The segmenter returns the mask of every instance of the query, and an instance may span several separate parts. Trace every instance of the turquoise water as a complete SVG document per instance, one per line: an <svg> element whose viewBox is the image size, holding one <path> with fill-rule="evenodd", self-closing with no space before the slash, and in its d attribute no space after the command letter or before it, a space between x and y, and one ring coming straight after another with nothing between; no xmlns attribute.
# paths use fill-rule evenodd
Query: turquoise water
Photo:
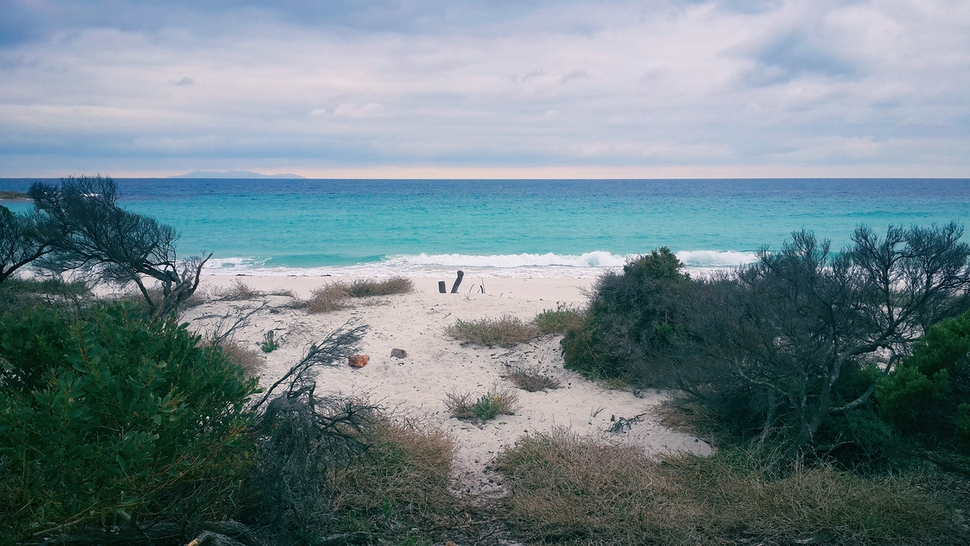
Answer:
<svg viewBox="0 0 970 546"><path fill-rule="evenodd" d="M762 244L777 248L793 230L805 228L833 241L835 248L845 245L852 230L862 222L881 232L891 223L905 225L967 221L970 211L970 180L836 179L760 180L395 180L363 181L357 180L117 179L123 206L176 227L182 234L178 249L184 256L212 250L211 272L277 274L440 274L460 268L471 274L487 276L596 276L605 268L621 266L628 257L667 245L692 269L700 270L749 262ZM0 180L0 189L25 189L30 180Z"/></svg>

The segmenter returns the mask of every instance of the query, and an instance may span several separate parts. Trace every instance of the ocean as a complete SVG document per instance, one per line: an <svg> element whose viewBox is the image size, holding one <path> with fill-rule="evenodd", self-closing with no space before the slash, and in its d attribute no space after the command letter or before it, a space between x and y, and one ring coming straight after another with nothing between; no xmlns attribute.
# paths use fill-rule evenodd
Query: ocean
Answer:
<svg viewBox="0 0 970 546"><path fill-rule="evenodd" d="M182 257L213 251L207 273L253 275L452 276L457 269L476 277L595 277L637 255L667 245L692 272L704 272L751 262L761 247L779 248L794 230L810 229L820 238L830 239L835 250L847 244L854 228L863 223L881 233L891 224L901 225L964 222L970 217L970 179L502 180L303 180L253 179L116 179L123 208L167 222L182 233L177 247ZM26 190L32 179L1 179L0 189Z"/></svg>

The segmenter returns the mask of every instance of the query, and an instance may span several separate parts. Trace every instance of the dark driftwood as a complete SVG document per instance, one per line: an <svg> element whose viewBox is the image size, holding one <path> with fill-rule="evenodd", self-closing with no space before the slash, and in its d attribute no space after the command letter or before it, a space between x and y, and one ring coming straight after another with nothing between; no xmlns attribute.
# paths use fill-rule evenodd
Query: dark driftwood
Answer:
<svg viewBox="0 0 970 546"><path fill-rule="evenodd" d="M443 294L447 292L446 282L444 281L439 281L438 286L439 292Z"/></svg>
<svg viewBox="0 0 970 546"><path fill-rule="evenodd" d="M456 280L453 285L451 291L452 294L457 293L459 286L460 285L464 275L463 271L459 270L458 272L457 270L457 276Z"/></svg>

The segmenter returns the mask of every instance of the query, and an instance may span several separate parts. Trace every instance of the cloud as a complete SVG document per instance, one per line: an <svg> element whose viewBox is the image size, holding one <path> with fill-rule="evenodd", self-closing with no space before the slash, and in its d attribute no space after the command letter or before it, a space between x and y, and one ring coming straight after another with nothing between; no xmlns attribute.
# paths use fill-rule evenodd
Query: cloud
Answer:
<svg viewBox="0 0 970 546"><path fill-rule="evenodd" d="M75 162L99 165L98 171L137 163L143 171L175 164L188 154L227 169L240 157L258 157L296 167L400 165L563 167L748 166L755 172L786 163L833 169L888 164L970 174L970 96L970 4L928 0L917 4L880 0L758 1L722 0L484 1L386 0L212 4L175 0L165 3L76 3L48 0L42 4L15 0L0 4L0 176L30 175L42 169L76 171Z"/></svg>
<svg viewBox="0 0 970 546"><path fill-rule="evenodd" d="M359 106L352 104L341 104L333 111L332 116L338 118L345 118L360 119L381 117L385 115L385 109L380 103L369 103L363 106Z"/></svg>

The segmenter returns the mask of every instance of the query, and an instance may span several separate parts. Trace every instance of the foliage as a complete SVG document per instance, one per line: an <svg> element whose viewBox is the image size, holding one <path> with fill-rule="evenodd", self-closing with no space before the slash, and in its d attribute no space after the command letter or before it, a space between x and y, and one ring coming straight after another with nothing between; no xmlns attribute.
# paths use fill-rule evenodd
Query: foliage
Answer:
<svg viewBox="0 0 970 546"><path fill-rule="evenodd" d="M544 335L551 334L556 334L565 335L568 331L577 329L581 327L585 318L583 312L560 302L555 310L545 310L537 315L533 321L539 330L539 333Z"/></svg>
<svg viewBox="0 0 970 546"><path fill-rule="evenodd" d="M512 347L519 344L530 342L539 335L539 329L532 323L527 323L512 315L505 315L497 319L483 319L468 321L458 320L446 329L446 334L464 343L490 347L496 346L505 347Z"/></svg>
<svg viewBox="0 0 970 546"><path fill-rule="evenodd" d="M931 327L925 336L915 344L912 355L904 360L894 372L881 380L876 393L880 414L904 432L922 437L932 445L951 446L970 454L970 337L970 311L956 318L943 321Z"/></svg>
<svg viewBox="0 0 970 546"><path fill-rule="evenodd" d="M862 225L851 235L854 244L835 255L828 241L818 241L810 231L793 232L792 239L774 254L763 248L757 263L740 269L736 279L722 279L695 290L685 324L699 355L691 365L706 372L685 387L704 399L743 429L784 444L783 458L790 459L801 451L836 454L847 449L847 454L867 444L878 449L887 431L872 414L871 397L881 377L891 372L931 324L964 311L968 304L970 246L959 241L963 230L953 223L943 226L901 228L890 225L883 239ZM862 438L867 430L875 436Z"/></svg>
<svg viewBox="0 0 970 546"><path fill-rule="evenodd" d="M51 252L56 244L64 235L62 231L58 230L56 225L34 211L22 214L13 212L0 204L0 285L10 278L15 272Z"/></svg>
<svg viewBox="0 0 970 546"><path fill-rule="evenodd" d="M15 313L25 311L39 304L55 305L65 302L79 302L89 299L92 295L90 289L82 282L66 282L58 278L42 279L43 280L24 278L12 277L0 284L0 313Z"/></svg>
<svg viewBox="0 0 970 546"><path fill-rule="evenodd" d="M312 291L311 298L302 303L311 314L331 312L351 307L347 300L351 298L360 298L408 293L413 291L413 283L410 279L402 277L394 277L380 281L363 279L358 279L349 283L338 281Z"/></svg>
<svg viewBox="0 0 970 546"><path fill-rule="evenodd" d="M43 223L53 226L50 231L61 234L47 254L36 262L44 267L57 272L76 271L92 275L101 280L122 285L134 284L157 315L162 316L176 311L197 290L202 267L209 257L194 257L187 260L179 260L175 247L178 234L176 230L151 218L126 211L117 205L117 191L114 181L108 177L82 177L63 178L59 187L39 182L33 183L28 192L34 200L36 210ZM152 297L145 279L154 280L162 290L162 301Z"/></svg>
<svg viewBox="0 0 970 546"><path fill-rule="evenodd" d="M268 330L264 336L264 340L260 345L262 352L266 353L270 353L279 348L280 344L276 338L274 330Z"/></svg>
<svg viewBox="0 0 970 546"><path fill-rule="evenodd" d="M508 520L532 543L578 544L708 544L749 543L906 544L935 543L959 530L945 507L917 487L921 484L909 477L864 477L826 467L800 467L782 475L773 474L773 465L758 452L725 447L707 458L686 454L664 455L652 460L635 446L606 445L559 430L525 435L498 455L493 467L506 477Z"/></svg>
<svg viewBox="0 0 970 546"><path fill-rule="evenodd" d="M581 327L568 330L562 343L565 366L589 377L602 379L615 378L635 379L639 383L652 386L668 386L673 372L668 367L667 354L673 341L681 332L680 301L691 284L688 276L680 271L684 266L666 246L627 262L622 274L610 272L600 277L594 287L585 321Z"/></svg>
<svg viewBox="0 0 970 546"><path fill-rule="evenodd" d="M476 419L483 421L494 419L499 415L512 415L517 410L518 398L515 394L507 390L494 387L486 393L476 396L470 393L448 393L445 404L452 416L458 419Z"/></svg>
<svg viewBox="0 0 970 546"><path fill-rule="evenodd" d="M247 470L247 429L253 421L242 407L256 389L255 381L245 379L240 369L229 363L219 347L204 346L182 326L169 322L149 322L128 304L99 305L76 316L54 308L38 308L18 316L7 315L0 319L0 502L0 525L15 537L39 536L77 526L109 525L120 517L130 521L223 519L232 514L231 495Z"/></svg>

